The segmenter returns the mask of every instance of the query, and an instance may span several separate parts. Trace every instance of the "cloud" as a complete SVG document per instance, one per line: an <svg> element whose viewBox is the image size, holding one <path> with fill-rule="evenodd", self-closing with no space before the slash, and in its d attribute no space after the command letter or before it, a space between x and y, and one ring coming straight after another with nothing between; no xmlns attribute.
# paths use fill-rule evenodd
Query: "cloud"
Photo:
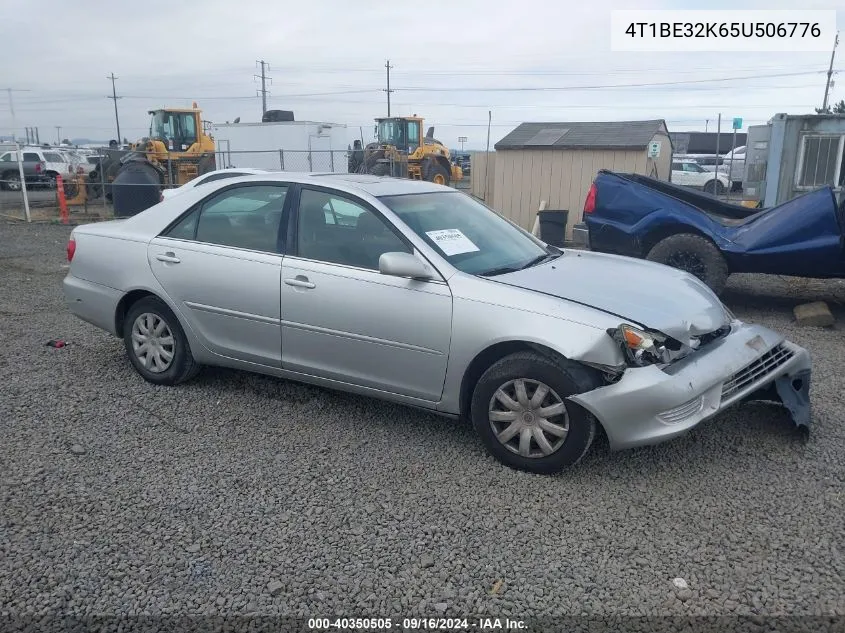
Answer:
<svg viewBox="0 0 845 633"><path fill-rule="evenodd" d="M147 109L166 105L183 106L196 99L210 120L259 120L255 59L271 63L270 106L295 111L297 118L347 123L354 138L362 127L368 139L374 117L386 114L385 59L391 59L392 113L424 115L445 142L455 143L458 136L469 136L468 147L481 148L486 140L487 112L493 110L493 143L523 120L611 120L663 117L672 129L699 129L722 112L724 117L742 116L747 123L763 122L779 111L806 112L821 102L829 53L738 54L616 53L610 51L610 10L631 6L621 0L599 3L524 0L500 9L494 3L469 0L458 2L430 1L421 9L418 4L313 0L301 3L248 0L207 0L201 3L157 0L135 3L94 0L76 4L60 0L2 0L2 20L5 49L21 52L4 70L5 86L27 91L13 92L18 133L26 126L39 126L43 139L59 124L65 136L107 138L114 136L114 114L107 74L116 73L122 132L131 139L142 135L147 127ZM676 82L736 76L762 76L729 82L586 89L582 86ZM706 9L791 8L791 2L722 2L709 2ZM687 2L640 0L640 9L686 8ZM11 112L4 102L0 108L0 130L12 128ZM801 8L835 8L836 2L814 1ZM790 77L761 77L790 71L816 73ZM498 88L548 88L553 90L493 92ZM842 98L845 88L835 87L833 97ZM839 12L839 25L845 30L845 14Z"/></svg>

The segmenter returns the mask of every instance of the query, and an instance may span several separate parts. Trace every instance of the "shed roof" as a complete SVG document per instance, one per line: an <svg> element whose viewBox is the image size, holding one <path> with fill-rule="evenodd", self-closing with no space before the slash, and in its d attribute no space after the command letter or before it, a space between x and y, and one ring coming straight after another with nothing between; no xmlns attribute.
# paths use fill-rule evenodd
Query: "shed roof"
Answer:
<svg viewBox="0 0 845 633"><path fill-rule="evenodd" d="M656 133L667 131L665 120L606 122L531 122L523 123L493 146L496 150L525 149L645 149Z"/></svg>

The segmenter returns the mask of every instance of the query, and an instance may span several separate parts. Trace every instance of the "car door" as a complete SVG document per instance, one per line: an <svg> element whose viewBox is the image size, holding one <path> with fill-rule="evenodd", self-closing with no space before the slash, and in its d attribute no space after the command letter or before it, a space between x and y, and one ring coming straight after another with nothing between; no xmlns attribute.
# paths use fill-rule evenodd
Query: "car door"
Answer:
<svg viewBox="0 0 845 633"><path fill-rule="evenodd" d="M189 210L163 233L151 241L148 251L148 259L154 275L202 343L214 353L243 361L278 367L281 362L280 291L281 268L280 227L288 186L284 184L249 183L232 185L215 193Z"/></svg>
<svg viewBox="0 0 845 633"><path fill-rule="evenodd" d="M282 269L282 367L289 370L385 391L431 402L439 401L442 393L451 335L452 297L448 285L443 280L423 281L380 274L378 270L379 256L386 252L414 252L413 247L376 209L360 199L330 189L303 187L292 217Z"/></svg>

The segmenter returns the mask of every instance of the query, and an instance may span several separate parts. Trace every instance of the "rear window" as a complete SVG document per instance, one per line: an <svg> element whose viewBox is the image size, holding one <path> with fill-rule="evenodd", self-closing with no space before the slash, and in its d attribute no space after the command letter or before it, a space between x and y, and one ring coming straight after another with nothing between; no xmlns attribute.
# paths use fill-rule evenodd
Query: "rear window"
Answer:
<svg viewBox="0 0 845 633"><path fill-rule="evenodd" d="M23 156L23 160L27 162L40 162L41 159L37 153L28 152L24 152Z"/></svg>
<svg viewBox="0 0 845 633"><path fill-rule="evenodd" d="M58 153L54 152L45 152L44 155L46 161L51 162L67 162L64 156Z"/></svg>

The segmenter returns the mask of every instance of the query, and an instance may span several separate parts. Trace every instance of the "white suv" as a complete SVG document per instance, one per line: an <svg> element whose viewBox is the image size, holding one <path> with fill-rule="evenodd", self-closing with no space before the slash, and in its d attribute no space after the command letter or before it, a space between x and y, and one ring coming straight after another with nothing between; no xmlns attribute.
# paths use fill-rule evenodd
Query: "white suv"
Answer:
<svg viewBox="0 0 845 633"><path fill-rule="evenodd" d="M702 189L708 193L715 194L719 194L723 193L730 188L731 182L727 175L721 172L709 172L696 162L688 160L673 160L671 180L674 184Z"/></svg>

